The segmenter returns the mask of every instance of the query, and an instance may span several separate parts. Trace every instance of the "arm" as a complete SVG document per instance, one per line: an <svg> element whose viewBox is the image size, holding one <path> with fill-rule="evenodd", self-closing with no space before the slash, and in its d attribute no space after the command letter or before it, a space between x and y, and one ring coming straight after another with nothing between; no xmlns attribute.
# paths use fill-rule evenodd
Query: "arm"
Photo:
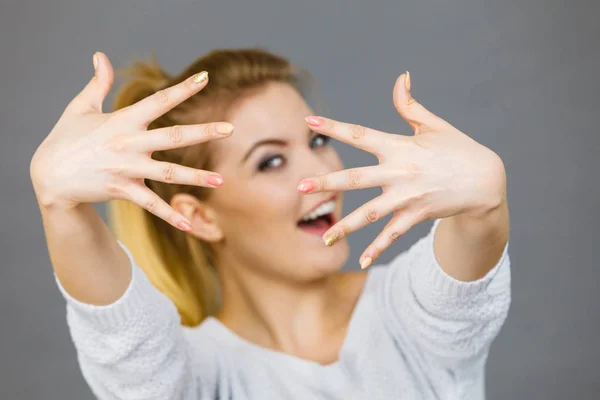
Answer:
<svg viewBox="0 0 600 400"><path fill-rule="evenodd" d="M382 194L357 209L330 228L323 238L327 246L333 243L392 212L393 216L374 241L369 245L360 258L361 267L366 268L396 240L418 223L428 220L436 220L433 230L406 253L397 257L384 282L382 307L386 321L393 325L392 332L399 338L411 338L409 345L421 349L425 358L450 365L482 355L503 322L510 303L510 277L507 250L509 223L506 196L506 177L503 162L497 155L415 101L410 92L410 77L407 73L400 76L394 88L394 102L398 111L415 132L414 136L392 134L316 116L307 117L307 122L315 132L326 134L371 153L377 157L379 165L340 171L307 179L300 183L298 190L308 193L326 190L347 190L381 186Z"/></svg>
<svg viewBox="0 0 600 400"><path fill-rule="evenodd" d="M395 336L409 346L420 349L423 358L436 366L453 369L455 373L472 373L463 367L477 365L477 360L485 361L489 347L505 321L511 303L510 270L510 260L507 241L493 243L489 247L500 244L500 254L487 260L492 264L486 266L483 274L472 280L460 280L449 274L439 260L438 253L435 247L446 219L437 219L428 234L409 249L395 258L383 272L380 308L384 319ZM464 274L468 269L457 268Z"/></svg>
<svg viewBox="0 0 600 400"><path fill-rule="evenodd" d="M95 395L101 399L132 399L149 398L172 399L196 399L199 393L188 346L181 329L179 316L173 304L152 286L125 246L117 242L91 205L86 204L69 211L43 211L44 226L57 283L67 303L67 318L71 336L77 350L79 363L84 377Z"/></svg>
<svg viewBox="0 0 600 400"><path fill-rule="evenodd" d="M50 259L56 276L67 293L75 299L83 303L101 306L113 303L124 294L131 280L131 268L126 254L121 248L108 228L91 204L81 204L71 208L65 208L55 205L40 205L41 215Z"/></svg>
<svg viewBox="0 0 600 400"><path fill-rule="evenodd" d="M485 276L492 267L497 263L501 256L509 237L509 212L506 198L503 192L505 187L504 167L498 166L498 181L497 186L501 187L494 203L481 211L472 213L463 213L442 219L436 233L434 247L437 260L446 273L460 281L472 281Z"/></svg>
<svg viewBox="0 0 600 400"><path fill-rule="evenodd" d="M209 125L181 126L182 137L170 135L169 128L146 131L146 124L203 88L207 81L193 77L154 96L149 97L130 107L111 114L101 113L102 102L113 84L113 72L109 60L98 52L95 56L96 75L78 96L70 103L52 131L34 153L30 167L31 178L40 209L50 257L58 285L67 302L67 317L83 374L95 394L102 399L154 398L169 399L195 399L200 395L196 382L199 378L193 370L187 343L179 323L179 316L173 304L152 285L136 264L128 250L117 241L94 209L91 203L117 199L132 201L182 230L189 230L189 222L143 184L144 179L165 180L163 165L150 159L150 153L155 150L187 146L220 136ZM171 164L172 183L208 186L208 172ZM203 391L211 386L203 382ZM216 134L212 137L205 134L212 131Z"/></svg>
<svg viewBox="0 0 600 400"><path fill-rule="evenodd" d="M443 217L436 243L436 253L446 272L458 279L471 280L483 275L494 263L508 237L508 212L506 200L506 178L503 162L494 152L478 143L441 118L433 114L412 98L410 78L407 72L399 77L394 88L394 102L398 111L415 131L415 136L391 134L318 116L307 117L306 121L312 129L369 152L377 157L379 165L339 171L303 180L297 187L303 193L350 190L381 186L382 194L357 209L330 228L322 237L329 247L353 232L393 212L391 220L360 258L361 267L366 268L396 240L418 223Z"/></svg>

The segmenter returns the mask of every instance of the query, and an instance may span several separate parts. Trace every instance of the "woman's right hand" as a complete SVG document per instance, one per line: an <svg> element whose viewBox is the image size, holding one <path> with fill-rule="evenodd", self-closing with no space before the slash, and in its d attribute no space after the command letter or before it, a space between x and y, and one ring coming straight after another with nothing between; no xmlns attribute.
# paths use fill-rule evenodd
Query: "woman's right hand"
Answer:
<svg viewBox="0 0 600 400"><path fill-rule="evenodd" d="M34 189L41 207L57 207L70 208L83 203L101 202L116 199L130 200L178 228L186 231L191 229L190 222L146 186L143 179L173 183L212 187L217 187L223 182L219 174L154 160L150 156L155 151L183 147L231 135L234 126L225 122L171 127L151 130L147 130L148 125L154 120L204 88L208 81L208 73L201 72L172 87L162 90L130 106L111 113L102 113L102 104L113 84L113 70L110 62L104 53L95 53L94 58L95 75L84 89L72 100L55 126L33 155L30 166L30 173Z"/></svg>

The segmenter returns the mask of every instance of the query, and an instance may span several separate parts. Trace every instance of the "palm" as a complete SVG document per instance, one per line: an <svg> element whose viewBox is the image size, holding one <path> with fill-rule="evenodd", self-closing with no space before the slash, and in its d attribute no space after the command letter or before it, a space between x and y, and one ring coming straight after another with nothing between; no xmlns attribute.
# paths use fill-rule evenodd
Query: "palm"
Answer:
<svg viewBox="0 0 600 400"><path fill-rule="evenodd" d="M415 136L392 134L320 117L307 117L307 122L316 132L323 133L371 153L378 157L379 165L334 172L330 174L304 180L313 184L302 184L298 187L315 187L310 192L321 191L323 187L329 190L348 190L380 186L383 190L381 195L363 205L330 228L324 236L325 243L332 245L331 237L338 239L369 224L393 212L393 217L363 254L361 264L366 267L398 238L415 225L426 220L447 217L461 213L476 213L494 206L503 199L505 191L505 174L502 162L496 154L427 110L413 99L410 93L410 78L403 74L396 83L394 90L394 102L398 111L414 130Z"/></svg>

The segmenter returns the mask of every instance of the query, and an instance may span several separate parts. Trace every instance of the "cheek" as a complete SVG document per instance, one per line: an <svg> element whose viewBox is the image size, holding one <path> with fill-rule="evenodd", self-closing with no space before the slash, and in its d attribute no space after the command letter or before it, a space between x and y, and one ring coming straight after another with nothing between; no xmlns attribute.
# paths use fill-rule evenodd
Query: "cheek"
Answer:
<svg viewBox="0 0 600 400"><path fill-rule="evenodd" d="M294 214L298 207L299 195L296 191L294 186L290 186L288 182L275 183L270 180L265 182L256 182L251 186L248 194L252 199L250 202L253 212L262 219L275 220L284 218L288 219Z"/></svg>
<svg viewBox="0 0 600 400"><path fill-rule="evenodd" d="M239 229L241 224L250 225L255 231L259 231L261 226L273 229L274 224L283 223L287 224L291 221L295 221L298 212L300 196L295 189L295 186L288 181L281 181L265 175L264 177L253 178L249 181L233 181L229 179L215 194L215 202L218 206L220 219L233 229Z"/></svg>

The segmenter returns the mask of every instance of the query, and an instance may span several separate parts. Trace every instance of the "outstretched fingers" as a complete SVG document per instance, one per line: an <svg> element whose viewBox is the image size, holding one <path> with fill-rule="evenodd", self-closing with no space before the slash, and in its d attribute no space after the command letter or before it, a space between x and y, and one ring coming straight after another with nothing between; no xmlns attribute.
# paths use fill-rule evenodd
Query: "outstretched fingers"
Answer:
<svg viewBox="0 0 600 400"><path fill-rule="evenodd" d="M67 110L80 113L93 112L102 112L102 105L114 82L114 73L113 68L107 56L104 53L98 52L93 55L93 62L95 73L91 80L82 90L70 103L67 107Z"/></svg>
<svg viewBox="0 0 600 400"><path fill-rule="evenodd" d="M399 76L395 84L393 92L393 100L395 107L399 113L413 129L417 134L421 132L425 126L427 128L438 129L443 128L449 125L446 121L436 115L427 109L413 98L411 92L411 81L409 71Z"/></svg>
<svg viewBox="0 0 600 400"><path fill-rule="evenodd" d="M390 135L389 134L359 125L346 123L337 121L331 119L318 116L309 116L304 119L313 131L326 135L376 155L380 155L387 144L386 138Z"/></svg>
<svg viewBox="0 0 600 400"><path fill-rule="evenodd" d="M138 178L149 179L166 183L190 185L206 187L212 188L220 186L223 182L221 175L213 172L197 169L169 162L150 160L139 162L127 167L122 174L130 178Z"/></svg>
<svg viewBox="0 0 600 400"><path fill-rule="evenodd" d="M313 193L327 191L340 191L353 190L380 186L386 183L388 179L378 166L370 166L368 167L352 168L314 177L303 179L299 184L297 188L301 193Z"/></svg>
<svg viewBox="0 0 600 400"><path fill-rule="evenodd" d="M132 105L117 111L121 114L143 126L147 126L156 119L192 96L204 88L208 82L208 72L202 71L173 86L160 90Z"/></svg>
<svg viewBox="0 0 600 400"><path fill-rule="evenodd" d="M192 125L178 125L141 132L133 135L127 139L135 149L141 152L149 152L179 148L205 142L211 140L230 136L234 129L232 124L225 122L212 123Z"/></svg>
<svg viewBox="0 0 600 400"><path fill-rule="evenodd" d="M323 236L323 240L327 246L331 246L344 237L370 224L375 222L384 217L398 207L398 203L394 201L392 197L388 196L379 196L363 205L342 219L329 229Z"/></svg>
<svg viewBox="0 0 600 400"><path fill-rule="evenodd" d="M175 210L155 193L143 184L138 185L130 185L125 191L128 200L138 205L147 211L166 221L166 222L179 229L185 231L191 231L191 222L183 215Z"/></svg>
<svg viewBox="0 0 600 400"><path fill-rule="evenodd" d="M400 237L410 230L414 226L418 224L421 220L415 212L410 210L410 208L405 208L395 212L394 215L376 238L367 248L359 258L359 262L362 269L364 269L371 265L376 259Z"/></svg>

